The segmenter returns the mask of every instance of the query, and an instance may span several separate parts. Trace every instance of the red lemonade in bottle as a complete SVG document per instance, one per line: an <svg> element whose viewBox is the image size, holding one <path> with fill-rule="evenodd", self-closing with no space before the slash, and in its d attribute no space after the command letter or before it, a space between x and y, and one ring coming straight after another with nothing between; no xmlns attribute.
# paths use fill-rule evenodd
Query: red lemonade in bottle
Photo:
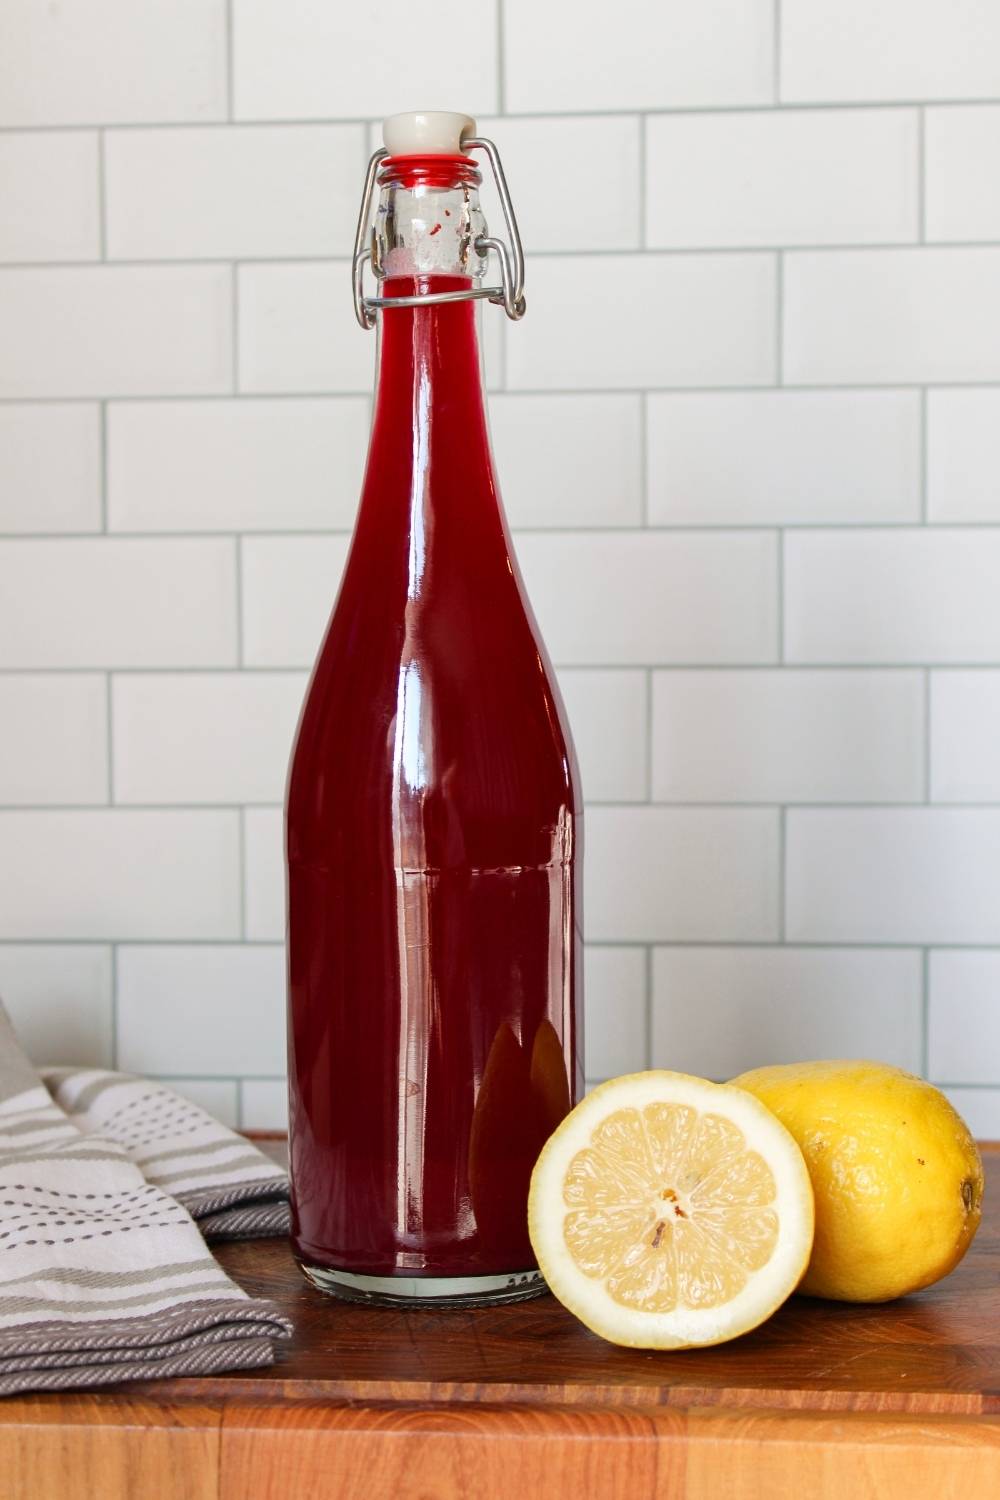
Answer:
<svg viewBox="0 0 1000 1500"><path fill-rule="evenodd" d="M478 296L488 257L472 122L455 115L407 115L386 122L387 153L376 153L368 177L380 196L371 230L367 201L359 231L358 316L378 326L379 350L373 425L359 511L341 586L306 696L291 764L287 797L290 1135L293 1249L310 1280L327 1291L365 1301L455 1303L507 1300L543 1290L526 1229L527 1186L540 1147L582 1091L580 877L582 809L573 749L556 683L518 571L490 452L477 329ZM507 212L514 247L503 268L507 311L523 312L516 224ZM359 293L366 246L380 286L376 310Z"/></svg>

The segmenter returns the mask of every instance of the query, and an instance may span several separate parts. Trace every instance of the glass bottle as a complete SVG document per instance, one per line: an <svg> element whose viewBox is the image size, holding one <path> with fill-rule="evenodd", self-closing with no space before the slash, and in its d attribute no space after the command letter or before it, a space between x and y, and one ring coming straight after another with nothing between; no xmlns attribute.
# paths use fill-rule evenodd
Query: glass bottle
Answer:
<svg viewBox="0 0 1000 1500"><path fill-rule="evenodd" d="M454 115L407 115L386 122L387 151L373 156L358 235L354 292L360 321L380 330L374 416L360 507L341 585L307 693L291 762L287 795L290 1144L293 1249L307 1277L322 1289L360 1301L448 1303L511 1300L544 1290L527 1236L526 1195L537 1152L582 1089L580 856L581 802L574 753L558 689L522 585L498 491L488 437L476 318L490 248L499 249L505 287L491 291L515 318L523 312L517 231L494 147L482 141L497 174L513 248L488 239L479 204L473 121ZM377 299L363 297L361 275L369 255L381 288ZM379 196L373 228L368 206L376 176Z"/></svg>

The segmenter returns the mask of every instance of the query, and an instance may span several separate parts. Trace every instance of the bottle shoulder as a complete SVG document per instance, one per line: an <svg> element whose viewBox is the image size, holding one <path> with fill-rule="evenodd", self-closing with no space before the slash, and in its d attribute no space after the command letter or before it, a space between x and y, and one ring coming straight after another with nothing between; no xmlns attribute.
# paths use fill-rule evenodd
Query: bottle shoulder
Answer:
<svg viewBox="0 0 1000 1500"><path fill-rule="evenodd" d="M560 697L540 657L516 672L508 662L473 678L456 669L454 656L402 652L393 665L333 656L321 662L307 696L293 755L288 794L289 821L308 840L329 846L340 837L353 847L384 837L435 851L430 863L495 865L540 862L549 857L553 829L575 819L581 804L575 756Z"/></svg>

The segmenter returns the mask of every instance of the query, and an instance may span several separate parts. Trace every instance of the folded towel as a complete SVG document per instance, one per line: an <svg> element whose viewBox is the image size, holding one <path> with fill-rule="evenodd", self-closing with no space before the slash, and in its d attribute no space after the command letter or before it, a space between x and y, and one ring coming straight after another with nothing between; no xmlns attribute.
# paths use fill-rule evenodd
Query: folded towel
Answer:
<svg viewBox="0 0 1000 1500"><path fill-rule="evenodd" d="M24 1055L0 1005L0 1395L263 1365L274 1361L274 1340L289 1336L292 1326L272 1302L250 1298L206 1252L205 1240L284 1232L287 1226L287 1183L284 1175L256 1148L162 1085L122 1074L75 1069L46 1070L44 1083Z"/></svg>

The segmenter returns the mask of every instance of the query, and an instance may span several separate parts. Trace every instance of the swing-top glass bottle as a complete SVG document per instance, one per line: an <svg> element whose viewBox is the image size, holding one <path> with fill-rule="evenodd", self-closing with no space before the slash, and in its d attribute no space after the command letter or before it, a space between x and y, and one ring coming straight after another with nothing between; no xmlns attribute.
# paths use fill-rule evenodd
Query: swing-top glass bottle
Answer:
<svg viewBox="0 0 1000 1500"><path fill-rule="evenodd" d="M543 1290L526 1230L527 1183L539 1149L582 1090L580 905L581 803L573 749L558 689L524 590L499 496L488 436L475 313L492 299L515 320L524 312L523 264L514 216L496 151L462 115L407 115L386 122L386 146L370 162L355 254L354 289L358 321L380 333L375 409L360 508L340 589L302 711L287 793L290 1138L294 1250L307 1276L323 1290L366 1301L446 1304L514 1299ZM486 153L498 182L508 239L490 239L479 204L479 153ZM501 286L482 286L491 253L499 258ZM364 294L369 263L377 278L378 296Z"/></svg>

